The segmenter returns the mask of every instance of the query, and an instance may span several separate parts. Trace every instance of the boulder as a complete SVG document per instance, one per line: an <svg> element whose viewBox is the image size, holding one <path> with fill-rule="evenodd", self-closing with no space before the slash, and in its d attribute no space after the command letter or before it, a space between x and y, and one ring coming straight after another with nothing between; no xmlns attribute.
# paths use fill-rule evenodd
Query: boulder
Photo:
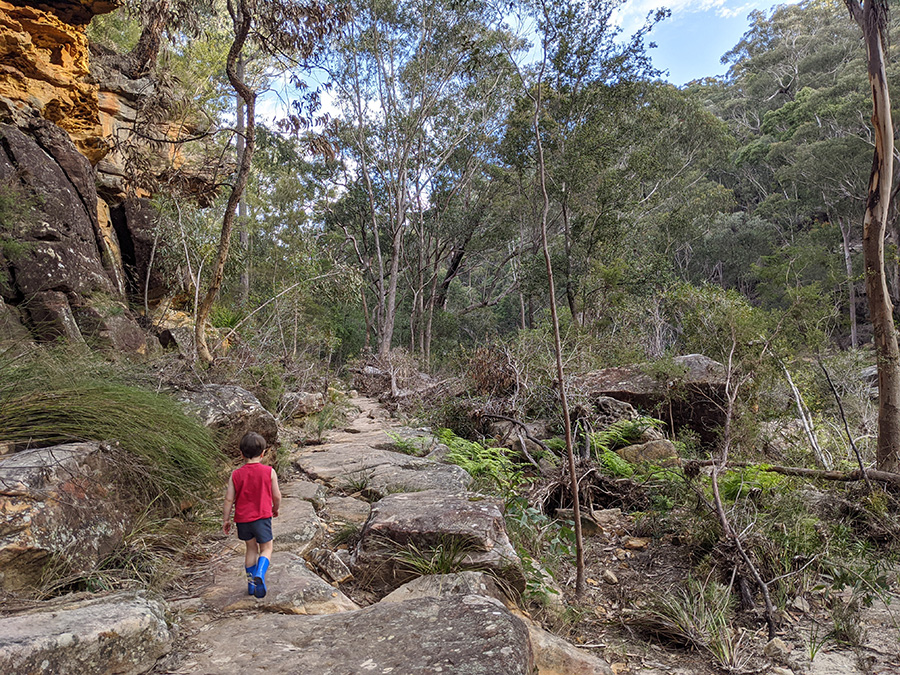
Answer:
<svg viewBox="0 0 900 675"><path fill-rule="evenodd" d="M721 364L703 355L693 354L672 359L680 372L667 379L653 377L639 367L614 367L581 375L574 379L574 386L594 401L605 407L610 405L603 397L609 397L629 404L640 410L668 421L670 417L676 429L684 427L696 430L707 443L715 440L717 429L724 423L725 379L725 369Z"/></svg>
<svg viewBox="0 0 900 675"><path fill-rule="evenodd" d="M611 675L612 671L605 661L587 652L577 648L563 639L545 630L538 624L528 619L523 619L528 628L532 652L537 675ZM418 598L429 597L437 598L458 595L475 595L489 597L503 603L515 613L516 609L491 576L483 573L470 571L453 574L423 576L405 584L381 600L381 603L402 602Z"/></svg>
<svg viewBox="0 0 900 675"><path fill-rule="evenodd" d="M429 561L434 558L443 558L449 571L475 570L488 571L520 591L524 589L524 576L521 563L507 536L501 502L472 493L452 493L434 490L420 492L392 494L373 504L371 514L360 534L360 540L351 555L351 569L363 583L377 590L392 590L422 573L415 563Z"/></svg>
<svg viewBox="0 0 900 675"><path fill-rule="evenodd" d="M6 181L9 189L19 191L21 199L32 202L33 209L12 226L18 229L12 233L17 243L15 255L8 257L17 290L26 300L36 293L47 291L59 291L71 297L75 294L87 296L97 292L113 295L116 290L101 261L96 238L97 216L97 195L94 187L92 169L87 159L77 152L66 134L56 126L43 120L34 120L29 127L30 137L11 125L0 125L0 180Z"/></svg>
<svg viewBox="0 0 900 675"><path fill-rule="evenodd" d="M323 575L335 583L343 583L352 578L352 574L343 560L333 552L327 549L316 548L309 552L307 557L310 563Z"/></svg>
<svg viewBox="0 0 900 675"><path fill-rule="evenodd" d="M7 343L23 343L29 341L32 337L22 321L21 315L16 307L6 304L1 297L0 298L0 344ZM0 254L0 266L2 266L2 254ZM0 289L0 296L2 295L2 289ZM0 278L4 273L0 272ZM2 281L0 281L0 286L2 286Z"/></svg>
<svg viewBox="0 0 900 675"><path fill-rule="evenodd" d="M102 444L95 443L73 443L41 449L34 449L0 457L0 485L4 486L0 498L0 588L7 590L21 589L38 584L46 564L52 561L62 573L85 574L90 572L119 545L132 524L134 516L117 498L113 486L116 482L116 469L108 463Z"/></svg>
<svg viewBox="0 0 900 675"><path fill-rule="evenodd" d="M356 490L363 489L369 494L377 498L393 492L437 489L449 491L463 491L471 484L471 476L459 466L439 463L433 460L374 448L365 442L350 442L330 444L327 450L302 454L296 458L294 464L302 471L313 478L323 480L337 487Z"/></svg>
<svg viewBox="0 0 900 675"><path fill-rule="evenodd" d="M134 593L127 592L96 598L64 600L43 604L37 608L0 617L0 673L89 673L93 675L133 675L148 672L159 658L169 650L171 642L163 605Z"/></svg>
<svg viewBox="0 0 900 675"><path fill-rule="evenodd" d="M304 480L292 480L281 486L282 496L287 499L295 499L307 501L311 503L317 512L325 508L326 502L326 492L323 485Z"/></svg>
<svg viewBox="0 0 900 675"><path fill-rule="evenodd" d="M277 423L273 415L266 410L252 393L237 386L210 384L197 391L180 391L175 396L187 405L207 427L221 433L223 448L236 456L240 456L239 443L246 432L253 431L262 435L270 447L276 444L278 431Z"/></svg>
<svg viewBox="0 0 900 675"><path fill-rule="evenodd" d="M473 571L464 571L459 573L428 575L419 577L404 584L383 598L380 603L402 602L413 599L425 597L432 597L436 598L454 595L477 595L496 599L511 609L515 609L515 603L511 602L493 577L483 572Z"/></svg>
<svg viewBox="0 0 900 675"><path fill-rule="evenodd" d="M0 288L7 301L14 302L24 310L35 335L44 340L66 339L79 342L84 337L96 340L97 346L134 353L145 353L147 348L145 336L124 304L121 262L110 250L119 244L102 232L98 198L91 165L76 149L65 131L45 120L34 118L28 120L23 130L0 124L0 183L21 203L21 212L0 227L0 238L7 237L16 242L14 248L6 250L3 269L7 271Z"/></svg>
<svg viewBox="0 0 900 675"><path fill-rule="evenodd" d="M679 459L675 445L670 441L662 439L623 447L614 452L630 463L651 463L664 466L677 463Z"/></svg>
<svg viewBox="0 0 900 675"><path fill-rule="evenodd" d="M356 525L362 525L368 520L371 510L371 505L364 501L350 497L331 496L327 498L326 509L326 516L330 522L341 522Z"/></svg>
<svg viewBox="0 0 900 675"><path fill-rule="evenodd" d="M265 672L271 675L306 673L320 675L370 675L374 673L393 673L407 675L438 673L474 675L533 675L528 631L523 622L496 600L473 595L459 595L445 598L421 598L399 603L381 603L356 611L324 616L234 615L215 622L198 635L199 649L180 665L180 673L210 673Z"/></svg>
<svg viewBox="0 0 900 675"><path fill-rule="evenodd" d="M301 556L320 544L324 537L325 525L317 515L312 504L308 501L286 498L282 504L281 515L273 520L273 525L276 551L290 551Z"/></svg>
<svg viewBox="0 0 900 675"><path fill-rule="evenodd" d="M283 419L290 419L308 416L324 410L325 400L321 392L312 393L308 392L285 392L282 396L280 401L279 408L280 414Z"/></svg>
<svg viewBox="0 0 900 675"><path fill-rule="evenodd" d="M313 572L302 558L294 554L279 554L274 556L266 581L268 591L265 598L259 599L248 595L245 573L242 565L244 556L233 558L233 564L217 575L213 584L204 592L203 601L208 606L219 611L260 610L287 614L317 615L344 612L359 609L356 604Z"/></svg>

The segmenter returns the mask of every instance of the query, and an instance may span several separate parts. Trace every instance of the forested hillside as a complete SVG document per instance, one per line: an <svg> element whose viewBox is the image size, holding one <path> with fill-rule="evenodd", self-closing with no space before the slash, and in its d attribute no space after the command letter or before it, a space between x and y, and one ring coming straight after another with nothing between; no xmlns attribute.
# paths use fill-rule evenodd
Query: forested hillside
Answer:
<svg viewBox="0 0 900 675"><path fill-rule="evenodd" d="M891 672L898 666L896 609L900 471L900 365L893 311L900 303L900 222L888 91L900 92L899 21L882 1L805 0L750 14L750 28L723 58L728 74L673 86L652 62L654 31L670 12L654 10L633 35L618 27L623 0L492 2L488 0L157 0L0 2L0 417L0 481L19 454L76 441L115 461L108 480L129 508L146 501L92 551L62 565L52 544L27 558L39 571L3 576L22 543L0 544L0 589L22 599L147 586L167 599L191 597L166 565L214 564L208 515L226 465L243 430L263 426L279 475L318 481L331 499L376 502L360 521L329 520L315 544L348 564L339 611L367 611L393 590L365 575L366 534L399 493L437 489L429 480L490 496L516 564L495 574L508 596L545 627L597 651L620 673L660 673L645 662L668 658L694 672ZM477 570L468 547L443 532L420 551L384 554L412 577ZM215 406L259 415L235 430L205 411ZM397 471L425 471L418 488L380 475L382 459ZM417 431L371 429L382 408ZM184 527L200 543L168 547L161 533ZM172 396L220 433L215 440L182 415ZM835 671L815 670L819 650L840 652ZM347 441L361 429L377 443ZM22 496L0 490L0 507Z"/></svg>

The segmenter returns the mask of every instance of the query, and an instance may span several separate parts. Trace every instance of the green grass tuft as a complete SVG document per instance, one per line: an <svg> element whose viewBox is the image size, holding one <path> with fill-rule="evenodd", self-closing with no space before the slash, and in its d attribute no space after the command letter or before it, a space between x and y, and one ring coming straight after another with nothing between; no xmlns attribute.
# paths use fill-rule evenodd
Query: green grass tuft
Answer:
<svg viewBox="0 0 900 675"><path fill-rule="evenodd" d="M124 459L123 482L133 488L138 487L138 496L143 499L177 506L185 501L198 501L208 497L212 488L218 486L220 469L225 463L216 441L203 424L184 413L180 404L168 396L120 382L112 367L79 354L43 352L18 359L0 359L0 439L38 448L73 441L103 441L117 447Z"/></svg>

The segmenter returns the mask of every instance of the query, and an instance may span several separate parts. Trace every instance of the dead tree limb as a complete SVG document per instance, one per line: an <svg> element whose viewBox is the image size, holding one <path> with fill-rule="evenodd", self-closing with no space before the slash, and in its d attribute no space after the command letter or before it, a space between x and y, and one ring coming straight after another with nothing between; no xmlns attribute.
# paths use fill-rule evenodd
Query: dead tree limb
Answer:
<svg viewBox="0 0 900 675"><path fill-rule="evenodd" d="M863 480L867 477L873 481L893 485L900 486L900 474L870 469L865 469L865 474L860 470L847 471L812 469L800 467L791 467L775 465L759 464L751 462L732 462L727 466L737 468L756 467L759 471L775 473L783 475L841 482L851 482ZM700 467L705 466L714 466L718 460L701 460L687 463Z"/></svg>
<svg viewBox="0 0 900 675"><path fill-rule="evenodd" d="M873 491L873 487L868 476L859 451L853 439L844 411L841 399L826 367L821 358L818 358L818 363L825 376L837 403L841 417L849 443L855 454L860 471L870 493Z"/></svg>
<svg viewBox="0 0 900 675"><path fill-rule="evenodd" d="M482 417L507 421L516 425L521 429L525 437L539 446L545 453L553 454L551 449L542 441L530 434L526 424L516 419L502 415L490 413L482 413ZM535 462L531 460L533 464Z"/></svg>

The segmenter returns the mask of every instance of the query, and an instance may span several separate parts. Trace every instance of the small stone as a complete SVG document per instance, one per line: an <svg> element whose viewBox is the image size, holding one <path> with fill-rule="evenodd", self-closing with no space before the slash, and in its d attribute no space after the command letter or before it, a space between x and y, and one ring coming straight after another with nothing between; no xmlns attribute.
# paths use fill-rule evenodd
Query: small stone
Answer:
<svg viewBox="0 0 900 675"><path fill-rule="evenodd" d="M790 650L783 640L776 637L769 641L764 648L764 654L768 657L778 659L784 658L789 654Z"/></svg>
<svg viewBox="0 0 900 675"><path fill-rule="evenodd" d="M614 552L614 556L620 561L628 558L630 554L625 550L621 548L617 548Z"/></svg>
<svg viewBox="0 0 900 675"><path fill-rule="evenodd" d="M793 671L789 669L780 667L775 667L770 670L772 675L794 675Z"/></svg>
<svg viewBox="0 0 900 675"><path fill-rule="evenodd" d="M791 604L793 608L805 614L810 612L810 606L808 601L802 596L798 596L794 598Z"/></svg>
<svg viewBox="0 0 900 675"><path fill-rule="evenodd" d="M346 564L334 553L328 549L316 548L308 553L308 558L313 565L335 583L342 583L350 579L352 575Z"/></svg>
<svg viewBox="0 0 900 675"><path fill-rule="evenodd" d="M623 547L628 550L637 550L641 551L646 549L649 544L649 540L644 538L633 537L629 537L624 541Z"/></svg>
<svg viewBox="0 0 900 675"><path fill-rule="evenodd" d="M610 570L604 569L601 574L602 580L608 584L613 585L617 585L619 582L617 576Z"/></svg>

